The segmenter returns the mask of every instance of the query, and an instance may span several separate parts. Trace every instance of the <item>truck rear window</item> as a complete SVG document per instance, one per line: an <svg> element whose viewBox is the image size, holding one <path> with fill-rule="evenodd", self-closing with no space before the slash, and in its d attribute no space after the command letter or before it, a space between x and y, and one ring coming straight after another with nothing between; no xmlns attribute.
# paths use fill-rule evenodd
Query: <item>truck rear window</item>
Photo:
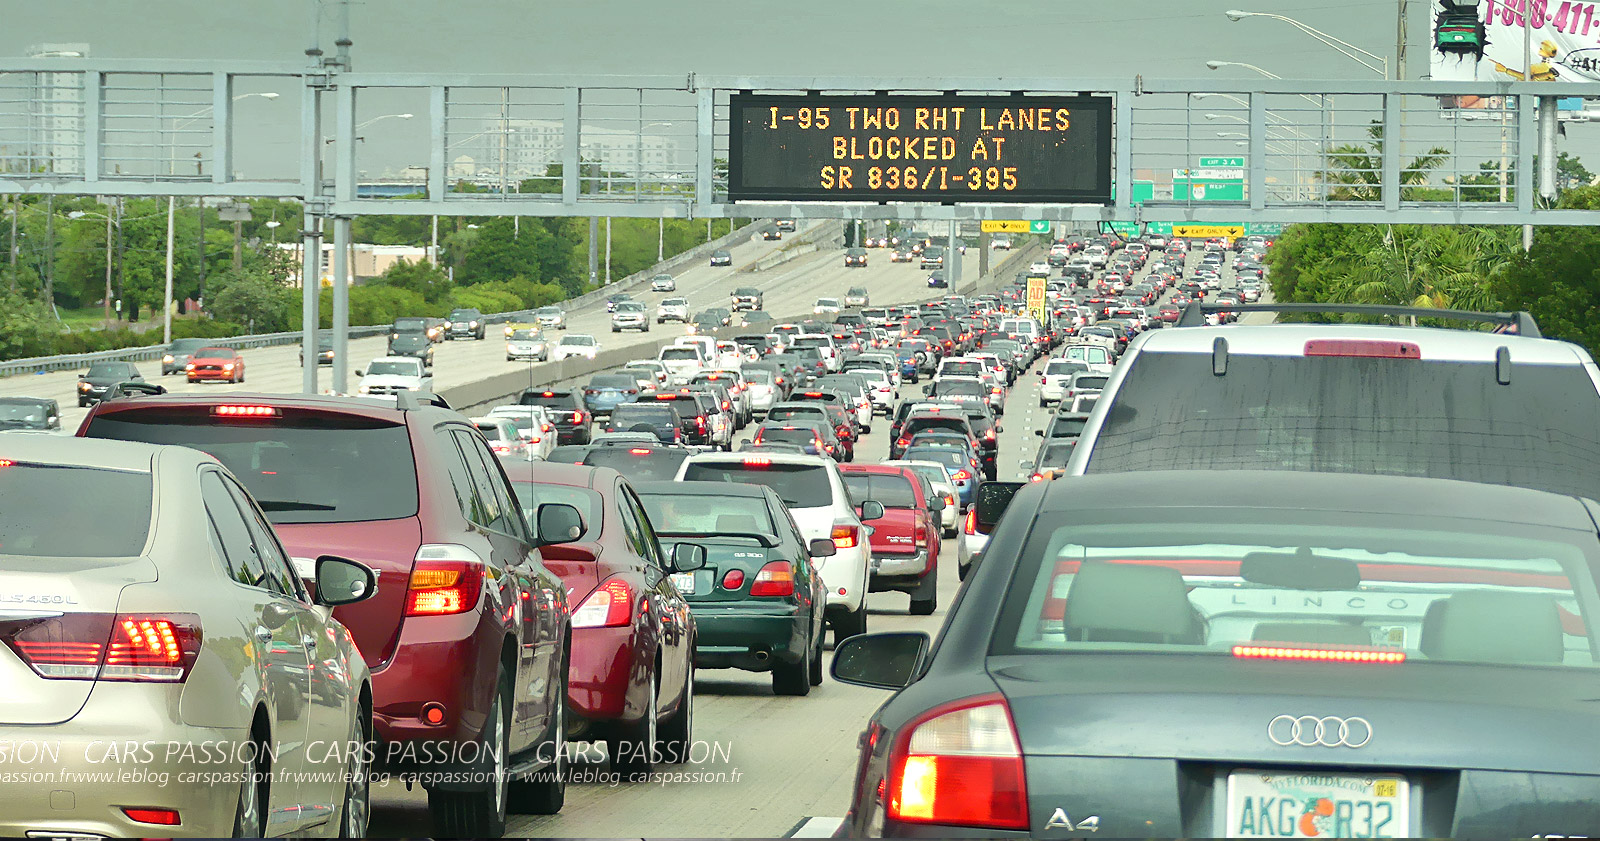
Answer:
<svg viewBox="0 0 1600 841"><path fill-rule="evenodd" d="M414 516L418 513L418 483L409 432L405 425L370 418L286 408L280 418L220 419L211 417L208 406L121 411L95 417L86 431L86 437L193 447L218 459L247 487L273 524L336 523L398 519Z"/></svg>
<svg viewBox="0 0 1600 841"><path fill-rule="evenodd" d="M689 463L683 477L685 481L708 481L767 486L776 491L787 506L805 508L826 507L832 504L832 491L825 466L816 464L796 464L774 463L767 458L753 456L740 461L724 461Z"/></svg>
<svg viewBox="0 0 1600 841"><path fill-rule="evenodd" d="M858 504L866 500L875 500L887 508L915 509L919 507L911 483L904 476L896 475L861 473L845 473L844 478L846 487L853 502Z"/></svg>
<svg viewBox="0 0 1600 841"><path fill-rule="evenodd" d="M1135 358L1093 443L1087 471L1263 469L1435 477L1523 487L1600 499L1600 478L1592 467L1600 458L1600 399L1586 370L1579 366L1513 364L1508 385L1498 385L1494 364L1338 357L1230 356L1226 376L1211 375L1211 354L1145 353Z"/></svg>

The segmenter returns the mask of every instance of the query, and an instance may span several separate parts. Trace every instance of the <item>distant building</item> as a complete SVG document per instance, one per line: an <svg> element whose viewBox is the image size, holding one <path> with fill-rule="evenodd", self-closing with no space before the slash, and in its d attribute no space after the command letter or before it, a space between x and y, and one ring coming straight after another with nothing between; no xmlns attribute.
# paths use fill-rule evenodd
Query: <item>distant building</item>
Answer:
<svg viewBox="0 0 1600 841"><path fill-rule="evenodd" d="M563 163L566 139L564 123L557 121L531 120L509 120L503 138L496 132L490 132L470 143L473 155L457 157L451 167L451 178L497 179L503 174L506 180L515 181L543 176L550 167ZM642 133L629 129L617 129L585 124L581 130L580 158L587 162L597 162L605 171L646 178L659 177L685 167L683 138Z"/></svg>
<svg viewBox="0 0 1600 841"><path fill-rule="evenodd" d="M82 73L35 73L32 86L28 93L30 106L27 146L21 162L8 154L10 166L31 171L80 176L84 174L83 152L85 108ZM28 58L87 58L90 45L82 43L43 43L28 47Z"/></svg>
<svg viewBox="0 0 1600 841"><path fill-rule="evenodd" d="M353 243L347 283L353 285L382 274L394 265L402 261L416 263L428 261L430 248L426 247L369 244ZM280 243L275 246L295 256L288 280L289 285L300 287L301 247L299 243ZM332 286L333 272L333 245L325 242L322 249L322 269L321 286L328 287Z"/></svg>

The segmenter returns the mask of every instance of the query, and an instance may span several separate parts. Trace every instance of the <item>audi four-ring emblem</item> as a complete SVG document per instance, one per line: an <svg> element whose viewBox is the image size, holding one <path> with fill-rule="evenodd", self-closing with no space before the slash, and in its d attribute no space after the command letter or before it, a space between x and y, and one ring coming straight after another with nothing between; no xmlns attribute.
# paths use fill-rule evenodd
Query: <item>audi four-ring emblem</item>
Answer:
<svg viewBox="0 0 1600 841"><path fill-rule="evenodd" d="M1316 716L1309 715L1295 716L1285 714L1274 717L1268 724L1267 733L1271 741L1279 746L1332 747L1362 748L1369 743L1372 737L1372 726L1366 719L1358 717Z"/></svg>

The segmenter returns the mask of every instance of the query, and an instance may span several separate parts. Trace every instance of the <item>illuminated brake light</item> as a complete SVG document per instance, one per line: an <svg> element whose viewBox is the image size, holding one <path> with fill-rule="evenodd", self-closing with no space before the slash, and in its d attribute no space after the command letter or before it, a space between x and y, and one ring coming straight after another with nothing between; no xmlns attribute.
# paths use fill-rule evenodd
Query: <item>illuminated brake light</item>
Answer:
<svg viewBox="0 0 1600 841"><path fill-rule="evenodd" d="M409 579L406 606L406 616L450 615L468 612L477 606L483 586L484 570L482 562L465 547L441 544L421 546Z"/></svg>
<svg viewBox="0 0 1600 841"><path fill-rule="evenodd" d="M752 582L749 594L754 597L785 597L794 595L793 576L789 561L774 561L763 566L758 572Z"/></svg>
<svg viewBox="0 0 1600 841"><path fill-rule="evenodd" d="M831 531L831 537L837 548L842 549L851 549L857 546L859 539L859 530L856 526L844 525L835 525Z"/></svg>
<svg viewBox="0 0 1600 841"><path fill-rule="evenodd" d="M594 591L571 616L572 628L615 627L628 626L632 621L633 599L632 590L626 582L614 578Z"/></svg>
<svg viewBox="0 0 1600 841"><path fill-rule="evenodd" d="M900 821L1004 829L1025 830L1029 828L1024 764L1009 710L1000 694L990 694L939 706L922 715L890 752L886 807L889 818Z"/></svg>
<svg viewBox="0 0 1600 841"><path fill-rule="evenodd" d="M743 459L743 466L750 468L765 468L771 466L771 459L766 457L751 456Z"/></svg>
<svg viewBox="0 0 1600 841"><path fill-rule="evenodd" d="M1363 649L1288 647L1249 645L1235 645L1232 649L1233 656L1242 659L1259 659L1394 664L1405 662L1407 654L1403 651Z"/></svg>
<svg viewBox="0 0 1600 841"><path fill-rule="evenodd" d="M254 405L220 405L212 407L212 415L222 417L281 417L281 410L275 407Z"/></svg>
<svg viewBox="0 0 1600 841"><path fill-rule="evenodd" d="M972 477L968 471L964 470L959 470L951 477L956 481L963 481L970 480Z"/></svg>
<svg viewBox="0 0 1600 841"><path fill-rule="evenodd" d="M3 642L42 678L142 682L183 682L195 663L202 644L200 618L193 614L117 615L106 613L75 613L18 624L4 633Z"/></svg>
<svg viewBox="0 0 1600 841"><path fill-rule="evenodd" d="M15 462L9 459L0 459L0 468L2 468L14 466Z"/></svg>
<svg viewBox="0 0 1600 841"><path fill-rule="evenodd" d="M1308 357L1343 357L1366 358L1421 359L1420 347L1415 343L1386 340L1324 339L1314 339L1306 342L1304 346L1304 355Z"/></svg>

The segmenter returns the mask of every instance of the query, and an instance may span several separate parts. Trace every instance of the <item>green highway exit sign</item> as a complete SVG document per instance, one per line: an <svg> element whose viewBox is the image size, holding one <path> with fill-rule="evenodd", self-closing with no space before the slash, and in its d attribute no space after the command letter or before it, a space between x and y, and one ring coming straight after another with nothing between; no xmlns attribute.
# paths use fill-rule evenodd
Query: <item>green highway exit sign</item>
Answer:
<svg viewBox="0 0 1600 841"><path fill-rule="evenodd" d="M1245 166L1245 159L1242 157L1203 157L1199 159L1199 168L1241 168Z"/></svg>
<svg viewBox="0 0 1600 841"><path fill-rule="evenodd" d="M1051 223L1046 220L1030 220L1030 233L1039 234L1048 234L1051 230Z"/></svg>

